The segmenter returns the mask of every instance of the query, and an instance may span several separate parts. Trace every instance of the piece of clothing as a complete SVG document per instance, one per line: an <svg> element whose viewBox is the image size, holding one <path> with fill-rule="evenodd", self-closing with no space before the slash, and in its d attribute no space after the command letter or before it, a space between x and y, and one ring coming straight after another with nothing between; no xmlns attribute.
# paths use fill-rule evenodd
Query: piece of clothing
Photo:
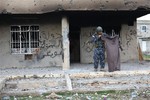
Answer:
<svg viewBox="0 0 150 100"><path fill-rule="evenodd" d="M120 70L120 57L119 46L120 48L119 40L119 36L118 35L112 36L107 35L100 37L103 38L101 39L105 41L105 45L107 57L108 67L109 72L111 72L115 71Z"/></svg>
<svg viewBox="0 0 150 100"><path fill-rule="evenodd" d="M104 42L101 38L102 37L97 36L99 35L95 33L96 34L92 35L92 38L90 42L93 43L94 43L94 48L95 46L94 51L94 57L93 55L94 63L94 68L97 69L100 62L100 67L103 68L105 67L105 55Z"/></svg>

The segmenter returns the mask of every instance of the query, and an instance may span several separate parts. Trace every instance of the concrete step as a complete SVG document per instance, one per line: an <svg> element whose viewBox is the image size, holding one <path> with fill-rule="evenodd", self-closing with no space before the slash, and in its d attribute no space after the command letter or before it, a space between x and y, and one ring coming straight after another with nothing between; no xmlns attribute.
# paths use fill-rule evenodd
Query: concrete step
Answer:
<svg viewBox="0 0 150 100"><path fill-rule="evenodd" d="M66 81L64 78L49 78L37 79L31 78L33 79L19 79L6 81L5 86L5 88L3 88L3 92L13 94L13 93L16 94L22 93L29 94L31 93L36 94L40 94L45 93L49 91L60 91L67 90Z"/></svg>
<svg viewBox="0 0 150 100"><path fill-rule="evenodd" d="M73 90L78 91L93 91L108 90L118 90L133 89L136 87L137 88L144 87L142 88L150 87L150 78L149 80L150 74L149 76L145 75L139 75L137 76L132 76L128 77L130 76L115 77L111 76L113 77L103 77L87 79L83 78L84 79L80 78L78 79L77 77L75 80L75 77L72 81Z"/></svg>
<svg viewBox="0 0 150 100"><path fill-rule="evenodd" d="M150 88L150 78L149 80L150 75L150 71L122 71L118 72L110 72L112 73L106 72L97 72L71 73L59 73L52 75L31 75L27 77L23 76L14 76L8 79L7 80L5 83L5 88L4 86L1 92L5 94L18 95L29 95L34 94L39 95L43 93L54 92L60 92L71 91L75 92L88 91L93 91L112 90L118 90L131 89L138 88L136 89L143 88Z"/></svg>
<svg viewBox="0 0 150 100"><path fill-rule="evenodd" d="M5 83L6 79L4 78L0 78L0 92L2 89L3 88L5 87Z"/></svg>

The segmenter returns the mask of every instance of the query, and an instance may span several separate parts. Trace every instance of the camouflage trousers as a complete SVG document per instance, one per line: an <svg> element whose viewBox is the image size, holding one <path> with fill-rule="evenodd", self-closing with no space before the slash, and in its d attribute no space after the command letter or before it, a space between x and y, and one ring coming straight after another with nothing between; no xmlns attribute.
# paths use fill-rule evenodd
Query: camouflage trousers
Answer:
<svg viewBox="0 0 150 100"><path fill-rule="evenodd" d="M100 67L103 68L105 67L105 52L104 48L95 48L94 51L94 57L93 55L94 63L94 68L98 69L96 68L98 68L98 64L100 63Z"/></svg>

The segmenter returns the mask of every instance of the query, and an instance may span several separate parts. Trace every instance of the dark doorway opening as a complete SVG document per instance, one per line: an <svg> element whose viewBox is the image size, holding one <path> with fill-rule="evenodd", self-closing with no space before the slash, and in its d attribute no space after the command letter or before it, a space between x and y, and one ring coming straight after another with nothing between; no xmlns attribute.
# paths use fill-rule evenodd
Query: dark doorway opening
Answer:
<svg viewBox="0 0 150 100"><path fill-rule="evenodd" d="M80 63L80 27L72 26L70 26L69 41L70 39L70 62L73 63Z"/></svg>

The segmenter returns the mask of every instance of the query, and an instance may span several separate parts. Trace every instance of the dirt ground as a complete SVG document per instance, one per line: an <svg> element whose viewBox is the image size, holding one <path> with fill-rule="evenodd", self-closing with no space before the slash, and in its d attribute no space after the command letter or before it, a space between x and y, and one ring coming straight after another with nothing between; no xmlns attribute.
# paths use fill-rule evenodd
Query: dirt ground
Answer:
<svg viewBox="0 0 150 100"><path fill-rule="evenodd" d="M16 77L21 78L17 76L23 76L21 77L28 76L34 76L34 77L35 78L36 75L49 75L50 73L57 74L61 74L59 75L66 73L71 76L72 75L74 75L82 74L82 75L90 73L89 75L96 75L94 71L93 68L93 64L80 64L74 63L76 64L71 64L70 70L65 71L60 67L52 67L34 68L29 68L31 67L25 68L4 68L6 69L2 68L0 70L0 78L1 80L9 77L10 78ZM98 80L101 84L101 80L102 81L108 81L108 79L113 80L110 82L108 82L112 85L107 84L108 87L115 87L115 86L119 87L113 82L121 80L120 81L119 83L121 83L123 79L122 78L122 77L115 76L114 79L111 75L111 74L114 75L118 73L120 73L122 75L123 75L122 73L131 73L133 71L134 73L139 72L150 72L150 62L145 62L147 61L143 62L140 62L142 63L136 62L121 63L121 71L117 72L111 72L109 73L108 71L106 72L101 73L101 72L97 74L101 75L106 74L108 76L110 75L112 77L106 77L104 78L102 77L99 79L95 78L91 79L86 79L83 75L84 79L83 81L81 78L81 81L77 79L77 80L74 81L74 79L71 81L78 82L79 82L78 85L84 84L82 83L87 82L92 82L89 84L90 83L85 83L88 85L95 84L94 81L97 84ZM148 86L150 86L149 82L150 82L146 75L148 74L144 74L144 76L138 76L136 80L135 75L134 80L136 81L140 81L139 78L143 77L143 81L141 82L145 82L145 79L148 83L147 87ZM128 74L127 78L125 75L124 78L125 79L129 79L129 82L131 77ZM20 81L20 85L22 85L21 82L22 82L26 81L24 79L23 81L19 79L18 83ZM29 96L29 100L35 100L37 99L32 99ZM105 69L108 70L107 63ZM74 97L75 94L74 94L70 97L69 95L70 98ZM38 80L33 79L32 81L34 82ZM131 95L133 93L131 92L127 95ZM27 85L31 85L25 83L24 86ZM124 84L124 86L128 86L128 84ZM94 100L94 99L86 99L89 100ZM138 99L141 100L147 100L145 99ZM111 95L110 95L107 97L111 97ZM45 78L46 82L48 81ZM59 99L62 100L66 100L64 99ZM74 100L72 99L67 99L70 100ZM109 99L112 100L116 100L114 99ZM148 94L149 96L149 92L148 90ZM42 99L40 100L44 100L46 99ZM95 100L100 100L98 99L96 99ZM79 75L80 78L81 75ZM125 96L123 95L122 95L120 96ZM92 98L93 97L89 96L90 97ZM132 97L130 96L129 96L127 97ZM21 99L19 100L24 100L22 99ZM102 96L101 94L99 95ZM81 94L79 97L80 98ZM122 86L121 84L120 86ZM13 89L12 91L14 91ZM16 89L15 91L17 91ZM27 96L26 98L28 98ZM119 98L118 100L120 100ZM123 100L122 98L121 100ZM48 80L49 82L49 79ZM98 98L99 96L97 97Z"/></svg>
<svg viewBox="0 0 150 100"><path fill-rule="evenodd" d="M0 76L1 74L0 78L14 75L25 75L36 74L34 75L41 73L39 74L46 73L44 74L48 73L52 73L50 72L57 73L63 73L64 71L63 72L62 67L50 67L36 68L32 68L28 67L24 68L18 68L12 67L14 68L0 68L0 74L1 72ZM134 71L138 70L136 71L141 70L150 70L150 62L146 62L147 61L143 62L140 63L138 62L131 63L133 62L121 63L121 71ZM87 64L73 63L75 64L71 64L70 70L68 70L65 72L71 73L86 72L93 72L93 64ZM106 71L108 70L108 66L106 62L106 68L105 66Z"/></svg>

